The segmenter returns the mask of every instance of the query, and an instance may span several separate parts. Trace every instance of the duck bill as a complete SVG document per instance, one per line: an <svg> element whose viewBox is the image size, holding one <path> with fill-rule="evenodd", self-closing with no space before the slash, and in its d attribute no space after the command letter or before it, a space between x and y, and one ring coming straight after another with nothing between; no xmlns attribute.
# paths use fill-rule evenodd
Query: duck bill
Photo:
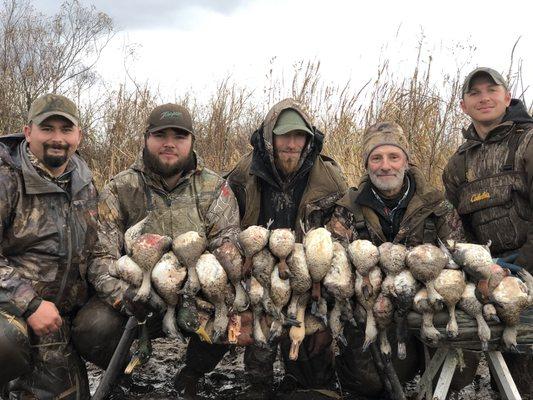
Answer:
<svg viewBox="0 0 533 400"><path fill-rule="evenodd" d="M289 354L289 359L294 361L298 359L300 343L300 341L291 341L290 349Z"/></svg>
<svg viewBox="0 0 533 400"><path fill-rule="evenodd" d="M240 335L241 321L241 317L235 314L230 317L230 320L228 328L228 342L231 344L237 344L238 340L238 336Z"/></svg>
<svg viewBox="0 0 533 400"><path fill-rule="evenodd" d="M200 338L203 341L209 343L207 344L212 344L212 341L210 337L206 331L203 326L200 326L195 332Z"/></svg>

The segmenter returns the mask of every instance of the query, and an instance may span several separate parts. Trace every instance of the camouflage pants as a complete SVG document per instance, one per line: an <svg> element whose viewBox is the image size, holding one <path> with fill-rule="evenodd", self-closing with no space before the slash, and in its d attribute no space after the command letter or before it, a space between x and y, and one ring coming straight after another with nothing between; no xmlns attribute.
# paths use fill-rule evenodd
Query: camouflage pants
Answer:
<svg viewBox="0 0 533 400"><path fill-rule="evenodd" d="M58 332L41 337L39 337L28 331L25 321L0 311L0 376L0 388L14 396L31 396L40 400L57 399L81 400L89 399L89 390L86 370L84 364L74 349L70 340L70 319L63 316L63 325Z"/></svg>

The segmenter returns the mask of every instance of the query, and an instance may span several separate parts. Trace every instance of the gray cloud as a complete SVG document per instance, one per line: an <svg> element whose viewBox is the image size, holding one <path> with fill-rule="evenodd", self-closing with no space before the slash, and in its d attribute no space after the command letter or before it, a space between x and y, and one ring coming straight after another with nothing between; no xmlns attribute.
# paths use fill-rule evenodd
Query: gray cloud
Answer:
<svg viewBox="0 0 533 400"><path fill-rule="evenodd" d="M197 0L193 2L187 0L81 0L84 5L94 5L97 10L107 13L114 21L117 29L134 29L167 28L171 27L178 28L186 28L194 25L194 20L191 20L199 10L208 10L227 15L231 13L243 4L245 0ZM34 0L33 3L36 9L47 14L55 13L59 8L57 0Z"/></svg>

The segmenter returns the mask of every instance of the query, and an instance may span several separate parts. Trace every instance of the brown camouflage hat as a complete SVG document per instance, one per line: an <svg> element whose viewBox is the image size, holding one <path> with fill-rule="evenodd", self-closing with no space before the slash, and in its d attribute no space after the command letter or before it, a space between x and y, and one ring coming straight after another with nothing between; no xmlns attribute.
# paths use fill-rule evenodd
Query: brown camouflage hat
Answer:
<svg viewBox="0 0 533 400"><path fill-rule="evenodd" d="M191 117L189 112L184 106L168 103L157 107L151 112L147 122L147 127L146 132L150 133L169 128L175 128L194 134Z"/></svg>
<svg viewBox="0 0 533 400"><path fill-rule="evenodd" d="M363 143L363 153L362 155L366 166L369 157L373 150L382 145L392 145L401 149L406 155L408 159L410 158L408 142L400 125L394 122L379 122L369 127L364 134Z"/></svg>
<svg viewBox="0 0 533 400"><path fill-rule="evenodd" d="M508 91L508 87L507 83L500 73L495 70L491 68L485 67L479 67L474 70L467 75L463 84L462 89L462 97L470 90L472 82L474 78L480 75L487 75L498 85L502 85Z"/></svg>
<svg viewBox="0 0 533 400"><path fill-rule="evenodd" d="M40 124L49 117L58 115L64 117L70 121L76 126L79 126L79 112L74 102L61 95L48 93L39 97L32 102L28 115L28 123Z"/></svg>

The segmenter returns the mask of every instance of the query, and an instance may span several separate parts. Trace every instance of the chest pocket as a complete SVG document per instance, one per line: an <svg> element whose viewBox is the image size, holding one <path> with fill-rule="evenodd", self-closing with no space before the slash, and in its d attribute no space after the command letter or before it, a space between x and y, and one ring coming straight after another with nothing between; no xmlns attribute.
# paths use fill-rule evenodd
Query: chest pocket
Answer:
<svg viewBox="0 0 533 400"><path fill-rule="evenodd" d="M461 192L457 211L462 215L467 217L477 239L481 243L492 242L491 248L495 253L518 248L525 242L531 213L527 200L524 196L526 187L522 174L513 171L481 179L465 184Z"/></svg>

